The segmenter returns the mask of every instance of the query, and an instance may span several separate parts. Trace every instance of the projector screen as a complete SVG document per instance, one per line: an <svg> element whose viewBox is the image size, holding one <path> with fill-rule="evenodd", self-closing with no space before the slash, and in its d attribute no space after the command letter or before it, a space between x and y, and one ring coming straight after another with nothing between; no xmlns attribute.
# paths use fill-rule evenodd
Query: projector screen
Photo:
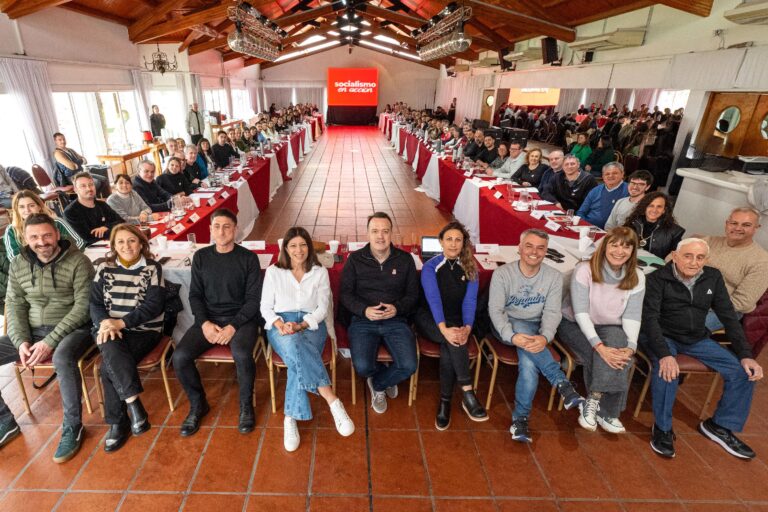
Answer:
<svg viewBox="0 0 768 512"><path fill-rule="evenodd" d="M378 68L328 68L328 106L378 106Z"/></svg>

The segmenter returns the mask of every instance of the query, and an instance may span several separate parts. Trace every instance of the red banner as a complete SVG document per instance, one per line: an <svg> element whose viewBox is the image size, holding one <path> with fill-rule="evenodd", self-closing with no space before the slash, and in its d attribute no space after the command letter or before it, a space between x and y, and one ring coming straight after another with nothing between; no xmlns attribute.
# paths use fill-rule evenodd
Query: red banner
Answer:
<svg viewBox="0 0 768 512"><path fill-rule="evenodd" d="M328 68L328 106L378 106L378 68Z"/></svg>

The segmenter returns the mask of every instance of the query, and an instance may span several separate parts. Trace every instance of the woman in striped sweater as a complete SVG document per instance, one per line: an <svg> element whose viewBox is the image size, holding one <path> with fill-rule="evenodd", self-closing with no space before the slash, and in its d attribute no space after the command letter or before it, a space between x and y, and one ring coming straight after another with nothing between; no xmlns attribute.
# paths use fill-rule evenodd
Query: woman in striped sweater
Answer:
<svg viewBox="0 0 768 512"><path fill-rule="evenodd" d="M105 445L105 451L112 452L121 448L130 434L139 435L150 428L148 416L139 397L143 390L136 365L156 347L162 335L164 315L164 285L161 265L152 259L148 240L135 225L119 224L113 228L110 238L110 250L105 260L97 269L91 291L90 312L94 327L94 335L103 360L101 378L104 391L105 419L110 426Z"/></svg>

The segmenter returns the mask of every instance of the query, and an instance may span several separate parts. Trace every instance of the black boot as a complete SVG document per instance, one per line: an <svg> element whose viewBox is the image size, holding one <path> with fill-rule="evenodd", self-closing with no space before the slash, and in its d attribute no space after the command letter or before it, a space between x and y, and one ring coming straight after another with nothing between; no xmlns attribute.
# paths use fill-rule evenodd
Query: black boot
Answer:
<svg viewBox="0 0 768 512"><path fill-rule="evenodd" d="M127 416L124 416L123 419L116 424L111 425L105 440L104 451L110 453L117 451L122 447L130 436L131 432L131 423Z"/></svg>
<svg viewBox="0 0 768 512"><path fill-rule="evenodd" d="M462 407L471 420L477 422L483 422L488 420L488 416L485 409L478 400L473 390L463 391L462 402Z"/></svg>
<svg viewBox="0 0 768 512"><path fill-rule="evenodd" d="M182 424L180 433L184 438L195 434L199 430L201 421L210 411L210 407L206 400L199 407L191 406L189 413Z"/></svg>
<svg viewBox="0 0 768 512"><path fill-rule="evenodd" d="M130 425L132 433L137 436L149 430L151 426L148 417L148 415L141 402L140 398L137 397L133 402L126 404L131 418L131 423Z"/></svg>
<svg viewBox="0 0 768 512"><path fill-rule="evenodd" d="M441 398L439 404L435 422L435 426L437 430L442 431L447 430L450 424L451 406L451 398Z"/></svg>
<svg viewBox="0 0 768 512"><path fill-rule="evenodd" d="M240 404L240 410L238 430L242 434L250 433L254 430L255 424L254 408L252 402L248 401Z"/></svg>

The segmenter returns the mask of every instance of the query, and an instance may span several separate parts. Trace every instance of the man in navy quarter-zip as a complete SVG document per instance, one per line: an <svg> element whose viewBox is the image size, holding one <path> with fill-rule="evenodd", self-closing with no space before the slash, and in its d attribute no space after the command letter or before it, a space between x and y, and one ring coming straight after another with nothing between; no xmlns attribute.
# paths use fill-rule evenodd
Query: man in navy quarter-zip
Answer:
<svg viewBox="0 0 768 512"><path fill-rule="evenodd" d="M342 272L340 296L341 305L352 314L348 329L352 360L355 370L366 378L371 394L371 405L376 413L384 413L387 408L387 397L395 398L398 393L397 384L408 378L416 371L417 363L415 341L407 317L414 312L419 296L419 283L414 261L410 254L391 245L392 221L388 214L378 211L368 218L367 226L369 242L365 247L350 254ZM393 362L388 367L377 362L378 349L382 343L392 356Z"/></svg>

